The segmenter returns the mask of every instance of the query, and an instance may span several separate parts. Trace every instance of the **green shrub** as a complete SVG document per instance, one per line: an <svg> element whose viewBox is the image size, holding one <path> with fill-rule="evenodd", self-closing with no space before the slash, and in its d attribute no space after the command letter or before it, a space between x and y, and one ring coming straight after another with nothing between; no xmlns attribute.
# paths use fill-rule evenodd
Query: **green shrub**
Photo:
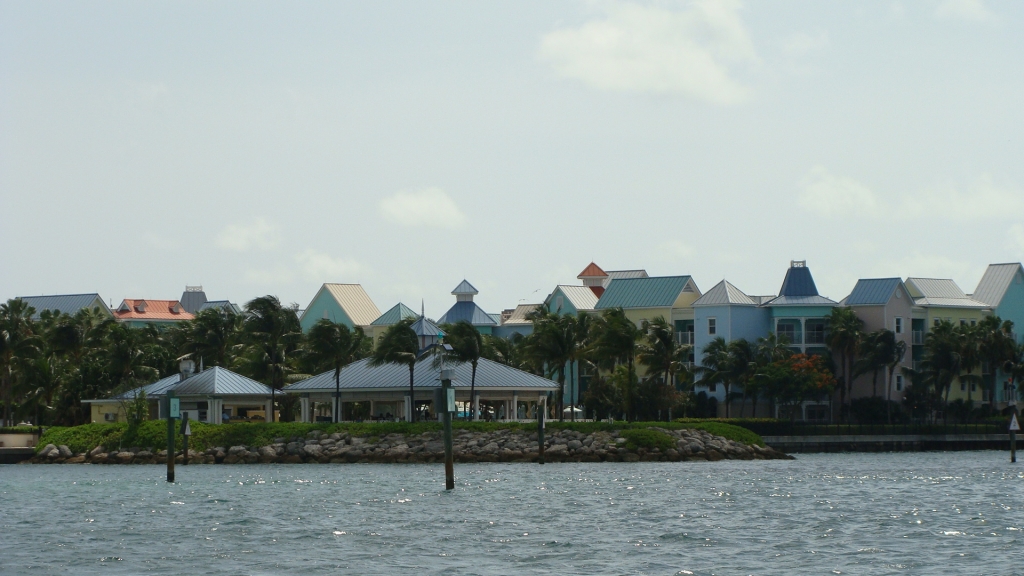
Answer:
<svg viewBox="0 0 1024 576"><path fill-rule="evenodd" d="M627 440L626 446L631 449L643 448L650 450L656 448L664 452L667 450L675 447L675 440L667 434L658 430L648 429L628 429L620 431L620 435Z"/></svg>

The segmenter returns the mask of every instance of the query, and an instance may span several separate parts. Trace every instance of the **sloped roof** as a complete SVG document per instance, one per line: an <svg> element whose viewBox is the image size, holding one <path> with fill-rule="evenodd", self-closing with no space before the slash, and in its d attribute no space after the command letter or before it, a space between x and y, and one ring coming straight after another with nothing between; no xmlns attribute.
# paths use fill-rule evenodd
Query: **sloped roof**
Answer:
<svg viewBox="0 0 1024 576"><path fill-rule="evenodd" d="M459 295L466 294L475 295L479 293L477 289L464 279L457 287L452 290L451 295Z"/></svg>
<svg viewBox="0 0 1024 576"><path fill-rule="evenodd" d="M22 296L17 298L36 309L31 319L38 320L42 312L46 310L74 315L81 309L93 306L112 315L111 310L97 293L87 294L59 295L27 296Z"/></svg>
<svg viewBox="0 0 1024 576"><path fill-rule="evenodd" d="M836 306L837 302L825 297L817 295L809 296L780 296L773 299L764 304L770 306Z"/></svg>
<svg viewBox="0 0 1024 576"><path fill-rule="evenodd" d="M229 313L237 314L241 314L242 312L241 308L237 305L227 300L220 300L218 301L207 301L200 307L199 311L210 309L219 309Z"/></svg>
<svg viewBox="0 0 1024 576"><path fill-rule="evenodd" d="M859 279L851 293L840 303L845 306L884 305L889 302L898 287L904 282L899 278L882 278L878 279Z"/></svg>
<svg viewBox="0 0 1024 576"><path fill-rule="evenodd" d="M622 270L608 271L606 277L603 282L603 286L606 288L610 282L617 279L634 278L645 278L649 277L648 273L643 269L638 269L634 270Z"/></svg>
<svg viewBox="0 0 1024 576"><path fill-rule="evenodd" d="M194 315L186 311L179 301L173 300L125 299L122 303L113 313L115 318L119 320L135 320L158 321L162 320L181 321L194 319Z"/></svg>
<svg viewBox="0 0 1024 576"><path fill-rule="evenodd" d="M973 299L984 303L994 308L999 306L1010 285L1019 274L1024 275L1024 267L1019 263L1006 263L1002 264L993 264L989 265L979 283L972 296Z"/></svg>
<svg viewBox="0 0 1024 576"><path fill-rule="evenodd" d="M203 304L207 302L207 297L201 286L187 286L180 300L182 307L188 312L193 314L202 309Z"/></svg>
<svg viewBox="0 0 1024 576"><path fill-rule="evenodd" d="M788 269L782 286L780 290L780 296L796 297L803 296L818 296L818 292L809 268L804 265L794 265Z"/></svg>
<svg viewBox="0 0 1024 576"><path fill-rule="evenodd" d="M611 282L597 303L594 309L625 308L642 308L671 307L692 278L687 276L648 277L644 278L618 278Z"/></svg>
<svg viewBox="0 0 1024 576"><path fill-rule="evenodd" d="M416 312L407 306L400 302L374 320L370 325L379 326L391 326L406 318L415 318L419 316Z"/></svg>
<svg viewBox="0 0 1024 576"><path fill-rule="evenodd" d="M173 388L174 385L180 381L180 377L177 373L147 385L133 389L123 393L112 396L108 399L115 400L131 399L136 397L140 392L144 391L147 396L157 396L165 394L167 390Z"/></svg>
<svg viewBox="0 0 1024 576"><path fill-rule="evenodd" d="M542 304L519 304L513 311L507 320L501 325L527 325L532 324L532 321L527 318L528 315L542 306Z"/></svg>
<svg viewBox="0 0 1024 576"><path fill-rule="evenodd" d="M409 371L406 365L387 364L377 367L371 367L367 358L348 365L340 371L340 388L347 390L409 390ZM475 384L476 389L498 389L507 390L550 391L559 389L556 382L489 360L481 358L478 363ZM440 368L434 368L432 358L424 358L415 365L413 376L415 389L432 389L440 386L439 376ZM335 386L333 370L290 385L285 388L285 392L333 391ZM453 387L469 389L471 380L471 363L452 364L445 367L454 370Z"/></svg>
<svg viewBox="0 0 1024 576"><path fill-rule="evenodd" d="M960 299L967 298L967 296L953 280L949 279L917 278L910 277L906 281L906 285L912 296L916 298L931 298Z"/></svg>
<svg viewBox="0 0 1024 576"><path fill-rule="evenodd" d="M731 305L757 306L759 303L749 297L744 293L726 280L723 280L710 289L693 303L693 307L704 306Z"/></svg>
<svg viewBox="0 0 1024 576"><path fill-rule="evenodd" d="M592 261L577 277L578 279L589 278L603 278L608 276L608 274Z"/></svg>
<svg viewBox="0 0 1024 576"><path fill-rule="evenodd" d="M960 308L983 309L987 309L991 306L970 298L919 297L921 298L915 298L915 305L925 307L941 307Z"/></svg>
<svg viewBox="0 0 1024 576"><path fill-rule="evenodd" d="M417 321L411 325L411 329L415 332L417 336L425 336L437 338L444 335L444 331L439 328L433 321L422 316L420 316Z"/></svg>
<svg viewBox="0 0 1024 576"><path fill-rule="evenodd" d="M594 310L599 299L591 288L586 286L566 285L557 285L555 291L560 291L578 311L587 310ZM548 299L545 303L549 303L551 296ZM558 310L551 310L557 313Z"/></svg>
<svg viewBox="0 0 1024 576"><path fill-rule="evenodd" d="M438 321L440 323L453 323L465 320L476 326L491 326L499 324L491 316L480 308L475 302L469 301L456 302Z"/></svg>
<svg viewBox="0 0 1024 576"><path fill-rule="evenodd" d="M344 311L355 326L367 326L380 316L380 312L369 296L360 284L349 284L325 283L320 290L326 290Z"/></svg>
<svg viewBox="0 0 1024 576"><path fill-rule="evenodd" d="M144 390L147 396L165 396L168 390L173 390L178 396L212 395L224 396L239 395L271 395L271 388L261 383L221 367L211 367L184 380L177 374L166 377L148 385L135 389L113 397L111 399L127 399L134 398L139 392Z"/></svg>

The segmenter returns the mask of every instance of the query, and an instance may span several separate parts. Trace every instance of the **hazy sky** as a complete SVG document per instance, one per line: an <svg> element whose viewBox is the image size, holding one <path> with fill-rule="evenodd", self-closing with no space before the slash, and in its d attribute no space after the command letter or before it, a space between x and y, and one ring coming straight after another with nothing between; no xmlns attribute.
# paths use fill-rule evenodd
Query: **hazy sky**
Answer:
<svg viewBox="0 0 1024 576"><path fill-rule="evenodd" d="M448 292L465 277L481 291L476 300L490 312L541 299L558 283L570 283L592 259L605 269L646 268L651 275L691 274L703 292L725 277L749 294L776 293L791 259L807 259L822 294L839 300L863 277L950 276L970 293L988 263L1024 260L1024 2L967 0L907 2L543 2L249 2L0 2L0 300L20 295L98 292L105 298L178 298L186 284L202 284L210 298L242 302L269 293L304 307L324 281L362 283L382 312L400 300L437 317L455 300Z"/></svg>

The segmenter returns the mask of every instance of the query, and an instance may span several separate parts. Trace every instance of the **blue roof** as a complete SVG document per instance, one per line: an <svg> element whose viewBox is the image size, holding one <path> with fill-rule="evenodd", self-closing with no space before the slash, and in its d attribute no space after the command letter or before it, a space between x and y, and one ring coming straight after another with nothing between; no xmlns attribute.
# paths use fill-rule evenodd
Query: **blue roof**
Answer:
<svg viewBox="0 0 1024 576"><path fill-rule="evenodd" d="M471 285L468 281L464 279L450 294L455 295L466 294L475 295L479 293L477 289Z"/></svg>
<svg viewBox="0 0 1024 576"><path fill-rule="evenodd" d="M402 303L399 303L381 315L370 324L374 326L391 326L406 318L415 318L419 316L415 311Z"/></svg>
<svg viewBox="0 0 1024 576"><path fill-rule="evenodd" d="M421 316L416 322L411 325L412 330L416 333L417 336L442 337L444 336L444 332L431 320Z"/></svg>
<svg viewBox="0 0 1024 576"><path fill-rule="evenodd" d="M845 300L845 305L849 306L868 305L885 305L893 295L898 286L903 283L900 278L884 278L880 279L859 279L853 290Z"/></svg>
<svg viewBox="0 0 1024 576"><path fill-rule="evenodd" d="M807 296L817 296L819 295L810 271L806 266L791 266L787 272L779 296L788 296L792 297Z"/></svg>
<svg viewBox="0 0 1024 576"><path fill-rule="evenodd" d="M463 320L467 321L475 326L491 326L499 324L495 320L475 303L470 301L463 301L455 303L438 321L441 324L458 322Z"/></svg>
<svg viewBox="0 0 1024 576"><path fill-rule="evenodd" d="M377 367L371 367L367 358L345 366L340 373L340 388L348 390L409 389L409 371L407 365L387 364ZM548 390L558 390L558 384L548 379L489 360L481 358L478 363L475 384L475 389ZM420 389L431 389L439 387L440 367L435 368L431 357L426 357L416 364L414 370L414 387ZM335 387L334 374L332 370L285 387L285 392L333 391ZM470 363L452 364L445 367L454 370L452 385L456 388L470 388L472 367Z"/></svg>
<svg viewBox="0 0 1024 576"><path fill-rule="evenodd" d="M636 278L619 278L612 280L596 304L594 309L627 308L639 308L672 307L691 279L690 275L679 276Z"/></svg>
<svg viewBox="0 0 1024 576"><path fill-rule="evenodd" d="M97 307L111 315L111 310L97 293L88 294L60 295L32 296L17 297L36 310L31 318L38 320L42 312L46 310L73 315L82 309L91 306L98 302Z"/></svg>
<svg viewBox="0 0 1024 576"><path fill-rule="evenodd" d="M227 300L222 300L218 301L207 301L200 306L199 311L210 309L218 309L231 314L241 314L242 312L241 308L237 305Z"/></svg>

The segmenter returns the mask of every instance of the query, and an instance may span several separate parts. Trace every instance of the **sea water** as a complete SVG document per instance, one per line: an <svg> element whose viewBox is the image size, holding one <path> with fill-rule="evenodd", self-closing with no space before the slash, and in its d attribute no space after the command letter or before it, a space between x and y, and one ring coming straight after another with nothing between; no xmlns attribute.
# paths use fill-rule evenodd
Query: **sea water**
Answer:
<svg viewBox="0 0 1024 576"><path fill-rule="evenodd" d="M456 490L445 491L442 465L232 465L177 466L177 483L167 484L163 466L0 465L0 574L414 574L1024 574L1024 464L1011 465L1005 452L983 452L801 455L792 461L725 461L712 463L520 464L456 465Z"/></svg>

